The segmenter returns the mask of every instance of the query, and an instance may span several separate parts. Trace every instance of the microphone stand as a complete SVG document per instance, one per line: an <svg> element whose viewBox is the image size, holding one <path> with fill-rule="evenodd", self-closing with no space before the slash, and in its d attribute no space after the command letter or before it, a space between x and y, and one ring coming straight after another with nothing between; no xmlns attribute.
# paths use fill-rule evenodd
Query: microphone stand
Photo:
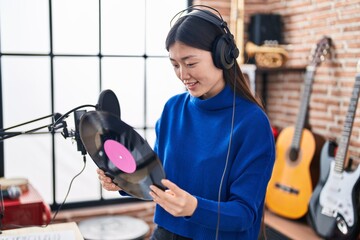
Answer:
<svg viewBox="0 0 360 240"><path fill-rule="evenodd" d="M23 123L10 127L3 129L0 130L3 131L4 131L14 128L25 125L31 123L47 118L52 117L57 114L55 113L56 114L52 114L42 117L32 120L31 120L27 122Z"/></svg>
<svg viewBox="0 0 360 240"><path fill-rule="evenodd" d="M64 138L71 137L75 138L77 145L78 150L84 155L87 153L80 138L79 131L78 126L79 128L79 123L82 116L87 110L77 110L86 107L92 107L97 108L97 106L86 104L87 105L82 105L75 108L69 111L63 115L59 113L55 113L22 123L11 127L0 130L0 142L3 142L3 140L20 135L24 134L33 133L41 129L47 128L49 132L54 133L57 129L63 128L62 134ZM7 130L11 129L28 124L42 120L49 117L53 117L53 123L49 124L25 131L11 132L7 132ZM68 131L66 122L64 119L68 117L68 115L74 112L75 130Z"/></svg>
<svg viewBox="0 0 360 240"><path fill-rule="evenodd" d="M59 113L54 113L56 114L52 114L45 116L32 120L10 127L3 129L0 130L0 142L1 142L6 139L14 137L20 135L24 134L33 133L44 128L48 128L50 130L48 131L55 132L53 131L62 127L62 125L66 125L67 124L63 121L61 122L61 126L53 127L54 123L49 124L32 129L31 130L23 131L7 132L7 130L15 128L21 126L36 122L50 117L59 116Z"/></svg>

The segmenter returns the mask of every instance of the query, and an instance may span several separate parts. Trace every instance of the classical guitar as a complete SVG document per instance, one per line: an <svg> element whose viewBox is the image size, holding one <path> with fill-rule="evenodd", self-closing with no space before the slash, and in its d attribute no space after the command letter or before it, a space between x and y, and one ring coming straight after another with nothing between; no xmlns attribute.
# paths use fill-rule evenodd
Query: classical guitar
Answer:
<svg viewBox="0 0 360 240"><path fill-rule="evenodd" d="M267 208L274 213L287 218L294 219L298 219L306 215L308 209L308 205L313 189L316 184L319 177L318 173L320 152L321 148L325 141L320 135L314 134L308 129L305 128L305 123L315 71L317 66L324 60L330 49L331 43L331 39L327 37L323 37L317 44L311 59L311 63L306 67L305 82L300 109L298 115L296 126L285 127L280 133L276 142L276 158L272 176L268 185L265 202Z"/></svg>
<svg viewBox="0 0 360 240"><path fill-rule="evenodd" d="M308 219L310 224L319 235L327 239L356 239L359 233L360 225L358 221L360 208L359 204L360 170L359 166L352 170L352 165L344 166L347 159L349 142L351 135L353 123L355 117L360 90L360 60L358 63L358 72L354 86L339 145L337 146L336 142L330 140L326 142L321 152L320 169L320 180L315 188L309 203ZM347 161L350 163L353 161Z"/></svg>

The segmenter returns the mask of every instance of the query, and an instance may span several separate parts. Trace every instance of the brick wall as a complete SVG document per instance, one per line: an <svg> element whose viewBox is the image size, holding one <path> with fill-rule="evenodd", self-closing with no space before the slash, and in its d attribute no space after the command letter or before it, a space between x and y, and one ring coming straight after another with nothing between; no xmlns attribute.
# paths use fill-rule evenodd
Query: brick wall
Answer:
<svg viewBox="0 0 360 240"><path fill-rule="evenodd" d="M360 0L337 1L319 0L292 1L290 0L254 0L245 2L245 14L244 18L245 24L244 43L248 37L247 30L251 15L255 13L276 13L281 15L284 25L283 35L286 49L289 53L289 58L285 66L289 68L301 66L306 67L310 62L311 49L326 35L332 39L331 56L318 66L313 81L308 112L309 116L309 123L313 132L322 136L326 139L333 139L339 141L342 131L345 118L348 108L356 73L356 65L360 58ZM266 90L266 108L272 124L280 129L296 124L297 114L299 112L305 76L303 72L289 71L269 73ZM353 126L351 139L349 147L350 155L356 163L360 163L360 104L359 104ZM207 1L195 0L193 4L206 4L218 8L225 19L229 22L230 8L230 1ZM262 81L257 78L257 89L262 89Z"/></svg>

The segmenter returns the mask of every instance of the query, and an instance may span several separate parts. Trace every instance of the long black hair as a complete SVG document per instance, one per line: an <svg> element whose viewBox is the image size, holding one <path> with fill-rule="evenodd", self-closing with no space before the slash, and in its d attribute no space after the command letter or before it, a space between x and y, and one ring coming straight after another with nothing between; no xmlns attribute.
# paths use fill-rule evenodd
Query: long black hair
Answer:
<svg viewBox="0 0 360 240"><path fill-rule="evenodd" d="M181 42L186 45L203 50L212 52L213 46L216 39L220 36L224 34L224 30L217 26L213 23L205 20L196 16L190 14L180 17L171 28L167 36L165 44L168 52L170 47L176 42ZM230 85L232 89L236 88L235 90L238 95L242 96L250 101L255 103L263 109L262 103L256 98L255 98L250 89L249 85L240 69L238 62L234 59L234 65L229 69L223 69L223 75L226 84ZM212 54L213 60L214 58L214 54ZM219 22L222 21L219 17ZM214 13L213 15L218 18ZM209 14L213 14L210 11Z"/></svg>

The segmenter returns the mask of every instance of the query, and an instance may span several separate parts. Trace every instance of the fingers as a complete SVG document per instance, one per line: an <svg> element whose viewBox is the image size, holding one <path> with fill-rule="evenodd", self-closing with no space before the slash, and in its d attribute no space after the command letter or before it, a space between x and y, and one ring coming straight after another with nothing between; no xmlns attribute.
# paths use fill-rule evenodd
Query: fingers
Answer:
<svg viewBox="0 0 360 240"><path fill-rule="evenodd" d="M117 184L111 183L102 183L102 187L108 191L119 191L122 189L116 185Z"/></svg>
<svg viewBox="0 0 360 240"><path fill-rule="evenodd" d="M175 197L170 190L168 190L164 191L153 185L150 186L151 191L150 194L152 197L154 202L155 202L167 211L173 215L175 215L175 211L173 207L171 202L177 200L172 200L168 198L171 197Z"/></svg>
<svg viewBox="0 0 360 240"><path fill-rule="evenodd" d="M100 170L102 169L97 169L98 177L101 182L110 183L112 182L111 178L105 175L104 171Z"/></svg>
<svg viewBox="0 0 360 240"><path fill-rule="evenodd" d="M162 180L162 184L168 188L168 189L164 191L155 186L150 186L151 191L150 194L155 202L158 204L168 212L174 216L191 216L195 210L197 206L197 199L193 196L180 188L175 184L168 180Z"/></svg>
<svg viewBox="0 0 360 240"><path fill-rule="evenodd" d="M118 186L112 182L111 178L105 175L104 171L103 171L100 169L95 170L97 171L98 177L103 188L109 191L119 191L122 189Z"/></svg>
<svg viewBox="0 0 360 240"><path fill-rule="evenodd" d="M102 174L105 175L104 171L99 168L97 169L96 170L98 174Z"/></svg>
<svg viewBox="0 0 360 240"><path fill-rule="evenodd" d="M164 186L168 188L166 191L165 189L165 191L153 185L151 186L150 187L151 190L150 195L153 195L154 200L156 199L161 202L163 198L165 200L166 200L168 196L167 195L171 196L175 196L175 193L170 189L175 189L177 186L168 180L164 179L162 179L161 182ZM172 188L169 188L170 187Z"/></svg>
<svg viewBox="0 0 360 240"><path fill-rule="evenodd" d="M181 190L176 184L167 179L162 179L162 181L161 181L163 185L176 194L177 192L178 194L180 189Z"/></svg>

